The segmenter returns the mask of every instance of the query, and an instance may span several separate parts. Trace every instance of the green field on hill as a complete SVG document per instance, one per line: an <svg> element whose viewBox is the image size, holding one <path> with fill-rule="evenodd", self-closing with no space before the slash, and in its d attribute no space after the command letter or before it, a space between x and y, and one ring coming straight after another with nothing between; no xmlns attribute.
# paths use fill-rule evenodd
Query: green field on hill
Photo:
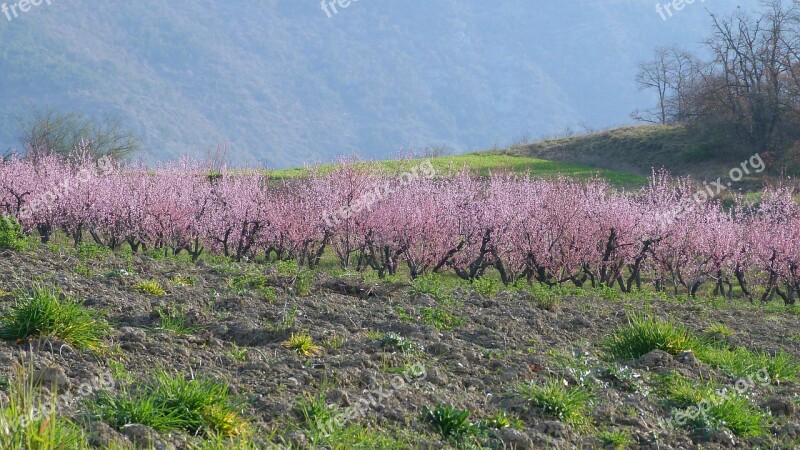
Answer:
<svg viewBox="0 0 800 450"><path fill-rule="evenodd" d="M486 152L418 159L377 161L363 164L375 164L378 169L394 172L401 172L417 165L426 159L430 161L437 173L441 174L459 171L466 167L478 174L485 176L498 171L507 170L519 173L526 173L537 178L554 178L561 176L579 179L588 179L595 176L599 176L615 186L628 188L641 186L647 182L646 177L630 173L608 169L602 169L582 164L555 161L523 156L517 156L495 152ZM282 170L269 171L270 176L277 179L288 179L306 176L314 167L324 173L335 168L332 164Z"/></svg>

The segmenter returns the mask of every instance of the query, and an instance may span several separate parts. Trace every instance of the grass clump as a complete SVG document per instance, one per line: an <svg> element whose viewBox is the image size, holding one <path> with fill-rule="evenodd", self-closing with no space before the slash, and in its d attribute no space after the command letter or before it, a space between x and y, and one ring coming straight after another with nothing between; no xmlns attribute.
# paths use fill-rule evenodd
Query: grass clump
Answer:
<svg viewBox="0 0 800 450"><path fill-rule="evenodd" d="M109 325L98 318L94 312L79 302L66 296L56 288L37 287L30 291L17 293L16 301L0 318L0 338L7 340L17 340L38 337L59 339L79 350L89 350L96 351L101 349L103 340L108 333Z"/></svg>
<svg viewBox="0 0 800 450"><path fill-rule="evenodd" d="M317 356L322 351L321 347L313 343L313 339L310 335L304 334L292 334L289 339L282 344L286 348L296 352L298 354L307 357Z"/></svg>
<svg viewBox="0 0 800 450"><path fill-rule="evenodd" d="M284 308L283 314L279 322L272 322L265 319L265 325L271 332L280 334L287 333L292 330L295 326L299 312L298 307L294 306L291 308Z"/></svg>
<svg viewBox="0 0 800 450"><path fill-rule="evenodd" d="M713 335L732 336L735 332L725 325L721 323L715 323L706 328L705 332L708 334Z"/></svg>
<svg viewBox="0 0 800 450"><path fill-rule="evenodd" d="M245 362L249 360L249 349L245 346L239 346L234 343L230 351L230 354L233 359L239 362Z"/></svg>
<svg viewBox="0 0 800 450"><path fill-rule="evenodd" d="M414 447L412 443L403 438L396 438L385 432L374 427L362 425L347 419L345 411L329 404L326 400L324 394L308 394L297 401L293 409L294 413L300 418L300 425L304 434L308 440L309 448L354 449L405 449Z"/></svg>
<svg viewBox="0 0 800 450"><path fill-rule="evenodd" d="M657 392L666 400L667 404L673 408L672 415L672 423L677 426L688 428L694 431L709 435L718 430L725 429L730 430L734 435L744 438L759 436L765 433L768 415L757 408L741 393L733 389L716 389L712 383L700 383L673 372L661 377Z"/></svg>
<svg viewBox="0 0 800 450"><path fill-rule="evenodd" d="M296 261L291 260L289 261L280 261L276 263L275 268L277 274L290 279L291 289L294 293L300 296L307 296L310 292L316 278L316 273L313 271L300 266Z"/></svg>
<svg viewBox="0 0 800 450"><path fill-rule="evenodd" d="M76 251L78 257L82 260L96 260L101 257L110 254L111 250L97 244L91 243L82 243L77 246Z"/></svg>
<svg viewBox="0 0 800 450"><path fill-rule="evenodd" d="M454 443L461 444L467 441L473 441L482 431L480 426L469 421L469 411L457 409L449 405L438 404L434 409L426 408L422 418L423 421L427 423L444 438Z"/></svg>
<svg viewBox="0 0 800 450"><path fill-rule="evenodd" d="M195 276L191 275L186 276L176 275L171 280L174 285L181 287L187 287L194 286L197 280Z"/></svg>
<svg viewBox="0 0 800 450"><path fill-rule="evenodd" d="M668 321L646 315L634 315L629 318L628 324L615 330L605 344L606 350L614 357L620 359L636 359L656 349L664 351L672 355L676 355L684 351L690 350L695 351L704 347L704 343L689 331L682 327Z"/></svg>
<svg viewBox="0 0 800 450"><path fill-rule="evenodd" d="M592 397L591 393L583 386L568 387L563 379L550 379L542 385L531 382L521 384L517 389L516 395L527 402L532 406L539 409L544 414L555 418L573 426L583 426L587 421L586 413Z"/></svg>
<svg viewBox="0 0 800 450"><path fill-rule="evenodd" d="M629 434L621 430L603 430L597 433L597 437L603 445L604 447L609 448L608 447L620 450L628 447L634 444L635 442L630 436Z"/></svg>
<svg viewBox="0 0 800 450"><path fill-rule="evenodd" d="M157 312L159 316L159 329L172 332L179 336L192 334L196 332L197 328L190 325L190 321L185 314L182 307L178 306L167 308L158 308Z"/></svg>
<svg viewBox="0 0 800 450"><path fill-rule="evenodd" d="M157 296L162 296L166 295L166 291L163 288L157 281L153 280L140 281L136 286L136 289L140 292L145 294Z"/></svg>
<svg viewBox="0 0 800 450"><path fill-rule="evenodd" d="M21 226L15 218L7 216L0 215L0 249L4 249L18 251L24 251L27 247L27 242Z"/></svg>
<svg viewBox="0 0 800 450"><path fill-rule="evenodd" d="M89 445L83 432L78 426L70 421L59 416L56 412L56 396L52 397L50 403L44 403L38 394L33 379L26 370L21 367L17 369L17 380L26 380L10 384L7 390L8 396L8 402L0 406L0 448L5 449L49 450L64 449L88 449Z"/></svg>
<svg viewBox="0 0 800 450"><path fill-rule="evenodd" d="M339 349L346 343L346 339L343 335L334 334L329 336L323 341L323 345L328 348L333 349Z"/></svg>
<svg viewBox="0 0 800 450"><path fill-rule="evenodd" d="M101 392L90 406L91 415L117 428L133 423L143 424L161 432L180 430L194 434L217 435L228 437L239 435L247 431L249 422L238 413L242 405L231 397L227 385L207 378L187 379L181 374L158 371L151 380L133 390L126 388L117 393Z"/></svg>
<svg viewBox="0 0 800 450"><path fill-rule="evenodd" d="M519 284L525 283L522 288L530 292L531 300L539 309L553 312L557 311L561 303L563 294L559 290L539 284L527 285L528 284L521 280Z"/></svg>
<svg viewBox="0 0 800 450"><path fill-rule="evenodd" d="M440 330L451 330L460 327L466 323L466 319L459 317L440 307L430 308L432 307L425 307L420 309L420 315L423 321L427 325L432 326Z"/></svg>
<svg viewBox="0 0 800 450"><path fill-rule="evenodd" d="M481 278L472 280L472 287L474 291L480 295L485 298L494 298L501 292L502 288L501 284L499 280L485 277Z"/></svg>
<svg viewBox="0 0 800 450"><path fill-rule="evenodd" d="M710 346L699 351L697 356L703 362L713 367L718 368L731 376L741 378L751 378L757 375L761 378L769 378L763 382L777 383L797 380L800 370L800 366L793 356L782 351L772 356L764 352L754 352L738 346L732 350L722 347Z"/></svg>
<svg viewBox="0 0 800 450"><path fill-rule="evenodd" d="M448 287L443 276L435 274L427 274L417 278L412 281L410 289L408 293L412 296L428 295L434 298L437 302L447 304L453 303L453 298L451 292L453 287L451 283Z"/></svg>

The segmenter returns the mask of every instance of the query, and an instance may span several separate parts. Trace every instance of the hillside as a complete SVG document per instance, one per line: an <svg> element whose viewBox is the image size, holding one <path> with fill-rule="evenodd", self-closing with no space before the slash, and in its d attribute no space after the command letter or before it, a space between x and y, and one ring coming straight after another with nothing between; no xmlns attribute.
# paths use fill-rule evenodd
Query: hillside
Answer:
<svg viewBox="0 0 800 450"><path fill-rule="evenodd" d="M713 132L681 126L644 125L616 128L598 132L544 140L512 146L501 152L505 154L571 163L647 176L655 169L664 168L675 175L690 175L699 180L712 180L728 173L731 168L738 166L754 154L752 150L745 147L733 134L718 130ZM766 167L764 172L745 177L744 186L759 187L766 177L780 175L783 168L781 163L769 159L769 155L764 155Z"/></svg>
<svg viewBox="0 0 800 450"><path fill-rule="evenodd" d="M0 20L0 78L5 98L0 107L0 149L17 146L16 118L36 109L51 108L95 114L109 113L121 116L144 137L146 161L173 159L182 154L201 154L207 147L228 141L236 162L259 162L282 168L327 161L356 152L367 158L393 158L403 146L446 144L460 152L500 147L522 133L537 137L580 127L599 128L629 122L629 111L652 104L650 94L635 90L636 63L650 57L654 47L674 42L694 48L708 30L707 8L724 13L737 9L734 0L694 5L664 22L650 4L634 0L532 3L522 0L505 1L502 8L483 2L411 0L406 2L356 3L328 18L316 2L268 0L259 2L196 0L178 3L74 0L41 5L10 21Z"/></svg>

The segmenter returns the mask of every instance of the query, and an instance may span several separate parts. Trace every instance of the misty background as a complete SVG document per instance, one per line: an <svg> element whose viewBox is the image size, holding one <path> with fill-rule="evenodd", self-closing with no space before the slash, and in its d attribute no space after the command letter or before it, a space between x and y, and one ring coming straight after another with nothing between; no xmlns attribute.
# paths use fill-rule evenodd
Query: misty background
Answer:
<svg viewBox="0 0 800 450"><path fill-rule="evenodd" d="M366 158L395 158L402 148L445 145L457 152L504 147L514 140L539 138L633 123L629 116L633 109L652 106L655 94L638 91L634 79L640 62L652 58L655 47L676 44L702 55L701 41L710 33L709 11L726 16L741 8L758 8L758 1L699 0L664 20L656 11L656 0L501 1L459 0L357 1L329 16L317 0L210 1L124 1L52 0L10 20L0 14L0 80L3 97L0 106L0 150L19 147L19 119L41 110L79 111L90 116L116 115L143 138L143 160L152 162L205 153L207 148L228 142L230 158L239 163L259 163L278 168L328 161L354 152Z"/></svg>

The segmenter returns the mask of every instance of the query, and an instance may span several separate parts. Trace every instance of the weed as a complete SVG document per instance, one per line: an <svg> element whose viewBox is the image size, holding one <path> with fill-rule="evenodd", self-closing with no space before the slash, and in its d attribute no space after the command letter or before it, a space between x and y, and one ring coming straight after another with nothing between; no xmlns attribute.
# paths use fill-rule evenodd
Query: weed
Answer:
<svg viewBox="0 0 800 450"><path fill-rule="evenodd" d="M441 434L444 438L457 443L463 443L465 440L476 437L481 431L479 426L469 421L469 411L457 409L451 406L439 404L433 410L426 407L422 418L424 422L429 423L434 430Z"/></svg>
<svg viewBox="0 0 800 450"><path fill-rule="evenodd" d="M599 372L602 377L611 381L617 386L628 391L639 392L645 394L649 391L643 380L642 375L631 368L627 366L621 366L613 364Z"/></svg>
<svg viewBox="0 0 800 450"><path fill-rule="evenodd" d="M439 303L448 304L452 304L454 300L450 291L452 286L450 287L445 286L444 278L440 275L434 274L427 274L414 279L408 294L412 296L428 295L434 298Z"/></svg>
<svg viewBox="0 0 800 450"><path fill-rule="evenodd" d="M621 430L604 430L597 433L597 437L604 446L616 449L621 449L626 448L634 444L635 442L630 436L629 434Z"/></svg>
<svg viewBox="0 0 800 450"><path fill-rule="evenodd" d="M500 410L480 422L481 427L489 429L499 430L505 428L523 429L524 425L522 421L518 418L510 415L504 410Z"/></svg>
<svg viewBox="0 0 800 450"><path fill-rule="evenodd" d="M696 350L704 346L703 342L687 330L670 322L645 315L636 315L630 316L628 324L615 330L605 344L606 349L613 357L621 359L635 359L656 349L662 350L673 355L689 350Z"/></svg>
<svg viewBox="0 0 800 450"><path fill-rule="evenodd" d="M610 302L616 302L620 300L621 295L620 291L613 288L604 284L596 289L597 294L600 298Z"/></svg>
<svg viewBox="0 0 800 450"><path fill-rule="evenodd" d="M74 268L74 272L78 275L83 276L88 278L92 277L94 273L92 269L82 264L77 264Z"/></svg>
<svg viewBox="0 0 800 450"><path fill-rule="evenodd" d="M295 306L290 309L284 308L284 312L283 317L279 323L275 324L266 321L265 325L274 333L283 333L287 332L291 330L295 327L296 318L299 312L299 308Z"/></svg>
<svg viewBox="0 0 800 450"><path fill-rule="evenodd" d="M317 356L323 350L319 346L313 343L313 339L310 335L304 334L292 334L290 338L282 344L286 348L294 351L300 355L307 357Z"/></svg>
<svg viewBox="0 0 800 450"><path fill-rule="evenodd" d="M708 334L713 335L732 336L735 332L725 325L721 323L717 323L713 324L706 328L705 332Z"/></svg>
<svg viewBox="0 0 800 450"><path fill-rule="evenodd" d="M78 245L76 249L77 255L81 260L96 260L103 256L107 255L111 252L106 248L97 244L89 243L83 243Z"/></svg>
<svg viewBox="0 0 800 450"><path fill-rule="evenodd" d="M248 422L236 412L242 406L230 396L227 385L207 378L186 379L182 374L159 371L154 375L153 379L133 391L128 388L121 389L118 393L101 392L90 405L91 415L117 428L133 423L143 424L161 432L179 430L204 434L215 433L225 436L235 436L247 431Z"/></svg>
<svg viewBox="0 0 800 450"><path fill-rule="evenodd" d="M175 285L181 287L188 287L196 285L196 277L191 275L187 276L175 275L170 281Z"/></svg>
<svg viewBox="0 0 800 450"><path fill-rule="evenodd" d="M233 289L236 295L240 296L244 295L252 290L266 288L268 280L266 276L262 274L246 274L244 275L240 275L233 278L228 281L228 285Z"/></svg>
<svg viewBox="0 0 800 450"><path fill-rule="evenodd" d="M415 317L410 314L407 311L404 307L399 307L399 306L395 308L396 313L397 313L400 321L412 323L415 322Z"/></svg>
<svg viewBox="0 0 800 450"><path fill-rule="evenodd" d="M27 240L18 221L14 218L0 214L0 249L7 249L17 251L24 251L27 247Z"/></svg>
<svg viewBox="0 0 800 450"><path fill-rule="evenodd" d="M290 278L293 292L300 296L305 296L309 294L317 275L311 270L299 266L296 261L280 261L275 264L276 271L279 275Z"/></svg>
<svg viewBox="0 0 800 450"><path fill-rule="evenodd" d="M132 276L134 272L124 269L115 269L110 271L103 274L103 277L109 279L113 278L117 278L121 279Z"/></svg>
<svg viewBox="0 0 800 450"><path fill-rule="evenodd" d="M566 381L558 379L550 379L542 385L531 382L521 384L517 390L516 395L534 407L538 408L543 414L551 416L573 426L583 426L587 421L585 414L592 397L589 391L582 386L568 387Z"/></svg>
<svg viewBox="0 0 800 450"><path fill-rule="evenodd" d="M159 316L159 328L157 329L173 332L177 335L188 335L197 332L197 328L189 325L189 321L184 312L182 306L176 305L168 308L158 308L157 312Z"/></svg>
<svg viewBox="0 0 800 450"><path fill-rule="evenodd" d="M554 312L558 310L561 302L561 297L560 293L555 291L552 289L539 284L529 285L525 284L523 288L529 291L531 295L531 299L538 308L544 310Z"/></svg>
<svg viewBox="0 0 800 450"><path fill-rule="evenodd" d="M239 362L245 362L249 360L249 352L246 346L239 346L234 343L230 353L231 357L235 360Z"/></svg>
<svg viewBox="0 0 800 450"><path fill-rule="evenodd" d="M440 307L433 308L425 307L420 309L420 315L423 321L427 325L432 326L440 330L449 330L460 327L466 323L466 319L454 315L448 311Z"/></svg>
<svg viewBox="0 0 800 450"><path fill-rule="evenodd" d="M333 334L325 339L323 342L323 345L328 348L335 349L339 349L344 345L345 341L345 337L337 334Z"/></svg>
<svg viewBox="0 0 800 450"><path fill-rule="evenodd" d="M60 449L84 449L89 448L85 435L79 427L72 422L57 415L56 396L52 396L50 403L43 404L35 386L32 377L28 375L29 369L18 368L17 380L25 380L9 386L8 399L0 408L0 448L7 449L53 450ZM40 413L34 414L34 409Z"/></svg>
<svg viewBox="0 0 800 450"><path fill-rule="evenodd" d="M98 318L96 314L81 303L66 296L56 288L36 287L28 292L21 292L17 295L15 304L0 318L0 338L8 340L26 339L32 337L46 337L59 339L80 350L101 350L102 342L109 330L108 324Z"/></svg>
<svg viewBox="0 0 800 450"><path fill-rule="evenodd" d="M477 293L483 297L488 298L495 298L502 289L501 283L496 279L485 277L472 280L472 287Z"/></svg>
<svg viewBox="0 0 800 450"><path fill-rule="evenodd" d="M259 293L260 292L264 300L268 303L274 303L277 299L277 292L275 287L270 286L266 286L259 289Z"/></svg>
<svg viewBox="0 0 800 450"><path fill-rule="evenodd" d="M381 347L385 349L398 350L404 353L416 353L423 350L422 346L396 333L391 332L384 335L380 338Z"/></svg>
<svg viewBox="0 0 800 450"><path fill-rule="evenodd" d="M154 280L147 281L142 281L137 284L136 287L137 290L142 293L157 296L162 296L166 295L166 292L158 282Z"/></svg>

